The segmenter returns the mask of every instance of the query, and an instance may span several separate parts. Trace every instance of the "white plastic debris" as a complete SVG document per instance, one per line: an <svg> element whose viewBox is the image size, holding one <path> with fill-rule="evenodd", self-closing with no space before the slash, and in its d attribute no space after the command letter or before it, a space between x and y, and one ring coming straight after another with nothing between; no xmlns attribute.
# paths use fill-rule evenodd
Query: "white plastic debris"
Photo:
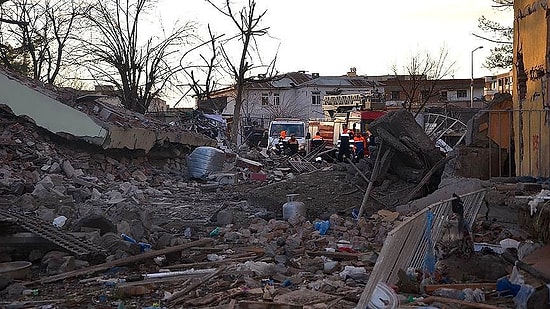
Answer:
<svg viewBox="0 0 550 309"><path fill-rule="evenodd" d="M67 217L63 216L57 216L53 221L53 225L58 228L60 228L64 226L67 220Z"/></svg>
<svg viewBox="0 0 550 309"><path fill-rule="evenodd" d="M543 189L531 200L527 203L530 207L530 215L532 216L537 212L537 208L538 204L545 201L546 200L550 199L550 190L545 190Z"/></svg>

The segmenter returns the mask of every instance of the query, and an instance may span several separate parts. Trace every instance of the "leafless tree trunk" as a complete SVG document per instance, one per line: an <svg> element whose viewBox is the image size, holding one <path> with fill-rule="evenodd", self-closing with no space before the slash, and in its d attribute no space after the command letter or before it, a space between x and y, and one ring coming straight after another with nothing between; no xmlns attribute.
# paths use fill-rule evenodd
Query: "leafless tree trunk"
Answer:
<svg viewBox="0 0 550 309"><path fill-rule="evenodd" d="M9 19L18 21L1 27L2 45L9 46L10 42L17 44L15 48L22 56L29 64L29 72L21 72L30 74L32 78L51 84L55 84L60 72L67 63L67 51L75 31L75 24L81 13L81 7L74 0L43 1L13 0L2 5L2 15L10 16ZM2 49L4 62L9 58L8 49Z"/></svg>
<svg viewBox="0 0 550 309"><path fill-rule="evenodd" d="M162 91L175 85L176 77L184 69L179 66L179 52L182 47L194 41L195 37L192 31L196 27L190 21L181 26L177 26L169 33L162 29L163 38L153 37L144 38L139 34L144 33L140 23L145 15L155 9L155 0L105 0L93 2L86 17L89 23L90 36L82 39L84 53L88 54L86 65L97 82L107 83L116 87L117 93L124 107L135 112L145 113L153 100L161 95Z"/></svg>
<svg viewBox="0 0 550 309"><path fill-rule="evenodd" d="M418 53L410 57L408 61L403 67L404 74L400 75L397 65L392 66L394 77L400 86L407 100L403 103L403 107L415 115L422 111L428 102L433 98L439 95L439 90L436 85L444 78L453 74L456 62L449 59L448 51L445 47L441 47L438 55L434 56L428 52L422 53Z"/></svg>
<svg viewBox="0 0 550 309"><path fill-rule="evenodd" d="M243 94L248 83L253 80L252 73L255 69L264 68L266 73L262 77L267 79L274 74L274 68L276 57L267 65L260 64L259 66L255 66L252 61L255 59L261 59L257 42L257 38L267 35L269 27L263 27L261 23L267 11L257 12L256 1L252 0L248 0L248 4L238 12L234 10L230 0L224 0L224 6L216 5L213 0L205 0L215 8L222 14L230 19L237 29L238 34L231 39L238 39L240 44L240 53L238 58L234 61L230 56L230 51L222 45L222 54L225 60L228 72L232 77L236 91L235 100L235 105L231 127L231 142L236 145L240 126L241 114L241 110L243 103Z"/></svg>

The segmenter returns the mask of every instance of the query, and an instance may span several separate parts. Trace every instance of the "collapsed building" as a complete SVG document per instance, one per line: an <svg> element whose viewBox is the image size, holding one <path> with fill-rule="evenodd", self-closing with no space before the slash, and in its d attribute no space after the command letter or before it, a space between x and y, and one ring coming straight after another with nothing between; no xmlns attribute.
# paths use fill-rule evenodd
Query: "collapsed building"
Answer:
<svg viewBox="0 0 550 309"><path fill-rule="evenodd" d="M31 263L0 274L1 305L68 307L92 306L198 308L393 308L408 302L413 306L450 304L488 308L516 305L516 299L497 296L496 280L507 276L516 263L534 292L524 305L536 309L548 295L544 285L549 278L534 261L541 255L537 242L549 234L547 229L531 235L506 221L517 215L532 223L532 217L519 210L544 184L503 176L496 182L494 171L516 171L515 175L539 175L513 147L520 139L514 125L517 114L502 114L499 110L509 108L509 99L495 100L493 112L481 112L470 124L468 147L458 147L445 156L406 110L389 113L370 124L380 141L378 151L359 163L328 164L278 158L264 158L251 149L248 154L229 154L222 170L232 176L228 183L196 181L186 175L186 155L197 146L217 146L217 140L102 103L101 97L45 89L8 73L0 75L0 103L2 107L0 229L4 247L2 262L20 258ZM280 212L288 194L297 194L307 207L306 216L282 220ZM480 303L474 299L438 298L433 291L440 289L480 289L486 299ZM457 215L461 213L476 245L486 248L478 252L455 251L469 239L456 237ZM442 262L433 273L447 280L424 282L424 268L437 256ZM499 255L502 240L515 240L518 256ZM545 198L541 195L538 215L544 222ZM485 181L461 178L477 172ZM36 109L35 102L45 102L45 110ZM542 155L531 161L542 167ZM481 171L480 166L489 162L498 162ZM160 147L164 155L154 156ZM520 255L531 262L518 261Z"/></svg>

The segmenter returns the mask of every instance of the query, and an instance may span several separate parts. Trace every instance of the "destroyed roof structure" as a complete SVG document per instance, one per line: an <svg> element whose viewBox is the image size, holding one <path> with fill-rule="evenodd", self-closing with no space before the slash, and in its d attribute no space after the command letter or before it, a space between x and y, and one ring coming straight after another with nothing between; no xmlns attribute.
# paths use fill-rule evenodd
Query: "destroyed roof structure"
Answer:
<svg viewBox="0 0 550 309"><path fill-rule="evenodd" d="M0 72L0 106L7 111L19 117L26 117L39 126L55 134L65 137L79 139L106 149L119 149L140 150L148 153L155 145L161 145L165 143L173 143L194 146L216 146L216 141L206 136L169 125L107 103L102 101L103 96L91 94L70 89L59 89L47 88L39 83L4 70Z"/></svg>

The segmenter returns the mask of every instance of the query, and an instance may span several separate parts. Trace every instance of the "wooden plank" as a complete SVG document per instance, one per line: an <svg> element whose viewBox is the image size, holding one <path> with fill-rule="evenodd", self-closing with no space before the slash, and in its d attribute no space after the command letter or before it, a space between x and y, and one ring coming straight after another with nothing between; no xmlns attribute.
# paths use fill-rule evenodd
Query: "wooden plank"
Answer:
<svg viewBox="0 0 550 309"><path fill-rule="evenodd" d="M440 303L455 304L463 305L467 307L485 309L497 309L502 307L499 307L487 304L478 303L470 302L462 300L455 299L442 297L433 296L429 296L429 297L423 299L422 302L425 303L430 304L436 302Z"/></svg>
<svg viewBox="0 0 550 309"><path fill-rule="evenodd" d="M306 254L313 256L325 256L335 260L357 260L361 253L338 252L321 251L306 251Z"/></svg>
<svg viewBox="0 0 550 309"><path fill-rule="evenodd" d="M431 293L436 290L440 288L444 288L455 289L461 290L466 288L477 289L475 288L484 289L489 289L493 290L496 289L496 282L493 282L489 283L471 283L449 284L441 284L427 285L425 286L425 290L427 293Z"/></svg>
<svg viewBox="0 0 550 309"><path fill-rule="evenodd" d="M221 266L217 271L202 278L199 281L192 284L184 289L180 291L176 292L169 297L166 301L174 305L183 302L188 293L194 290L206 282L220 274L226 267L227 266Z"/></svg>
<svg viewBox="0 0 550 309"><path fill-rule="evenodd" d="M513 265L516 265L521 269L525 271L534 277L546 283L550 283L550 276L545 274L541 272L524 262L518 260L508 252L504 251L501 255L505 260Z"/></svg>
<svg viewBox="0 0 550 309"><path fill-rule="evenodd" d="M212 243L214 239L199 239L201 240L194 241L184 244L159 250L153 250L137 255L89 267L57 275L46 277L28 284L30 285L54 282L69 278L91 274L114 267L125 265L162 255L177 252L191 247L204 245Z"/></svg>
<svg viewBox="0 0 550 309"><path fill-rule="evenodd" d="M295 305L278 303L267 302L253 301L240 301L237 308L242 309L303 309L303 306L299 305Z"/></svg>
<svg viewBox="0 0 550 309"><path fill-rule="evenodd" d="M164 268L172 269L191 268L192 268L200 266L209 266L221 264L227 264L229 263L242 261L251 260L257 257L258 256L254 253L243 253L245 254L236 255L235 257L221 260L217 261L202 262L190 263L170 265Z"/></svg>

